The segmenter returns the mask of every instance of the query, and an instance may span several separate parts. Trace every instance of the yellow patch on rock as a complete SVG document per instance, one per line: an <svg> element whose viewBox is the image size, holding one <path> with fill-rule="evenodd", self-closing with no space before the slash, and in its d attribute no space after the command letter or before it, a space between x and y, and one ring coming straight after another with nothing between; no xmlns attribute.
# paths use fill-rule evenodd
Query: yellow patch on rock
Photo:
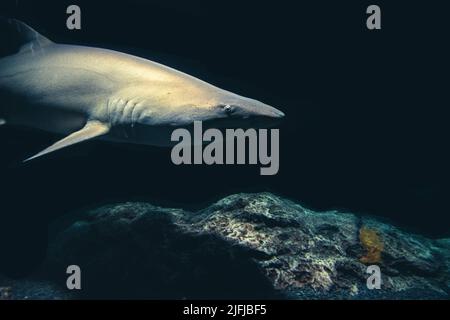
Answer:
<svg viewBox="0 0 450 320"><path fill-rule="evenodd" d="M381 261L381 254L383 250L384 246L381 238L378 233L374 230L366 227L362 227L359 232L359 238L362 245L366 251L366 254L360 258L360 261L365 264L377 263Z"/></svg>

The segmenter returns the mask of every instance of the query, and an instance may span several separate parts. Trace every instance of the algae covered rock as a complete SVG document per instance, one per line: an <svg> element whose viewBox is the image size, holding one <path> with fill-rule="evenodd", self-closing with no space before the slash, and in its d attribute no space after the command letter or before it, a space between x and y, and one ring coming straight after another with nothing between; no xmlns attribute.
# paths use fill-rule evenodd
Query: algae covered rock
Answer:
<svg viewBox="0 0 450 320"><path fill-rule="evenodd" d="M79 265L82 271L82 290L75 293L77 298L105 298L196 299L239 298L345 299L449 299L450 240L433 240L409 233L379 219L334 211L318 212L310 210L297 203L269 193L231 195L197 212L155 206L148 203L121 203L103 206L69 216L52 225L48 257L40 277L49 283L65 288L67 276L65 272L68 265ZM371 265L379 266L381 273L381 288L369 290L367 286L367 268Z"/></svg>
<svg viewBox="0 0 450 320"><path fill-rule="evenodd" d="M351 298L355 299L376 298L448 298L449 245L447 240L433 240L405 232L393 226L372 218L334 211L328 212L316 212L305 208L299 204L269 193L231 195L197 212L157 207L147 203L125 203L105 206L78 215L59 224L50 248L47 268L55 274L69 264L78 264L83 269L85 288L83 295L89 297L189 298ZM368 290L366 266L374 264L381 268L382 285L380 290ZM64 281L62 272L54 281Z"/></svg>

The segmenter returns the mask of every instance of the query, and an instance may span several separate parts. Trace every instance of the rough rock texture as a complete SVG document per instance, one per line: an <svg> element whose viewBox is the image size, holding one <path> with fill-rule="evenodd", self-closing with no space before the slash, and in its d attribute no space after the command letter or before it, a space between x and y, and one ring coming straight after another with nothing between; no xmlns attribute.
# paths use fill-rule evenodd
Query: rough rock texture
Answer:
<svg viewBox="0 0 450 320"><path fill-rule="evenodd" d="M69 217L54 226L52 240L42 278L63 288L67 276L65 272L68 265L75 264L81 267L83 288L76 296L82 298L217 298L371 299L414 299L449 298L450 239L432 240L405 232L395 227L372 218L337 212L316 212L306 209L300 205L269 193L254 194L238 194L227 197L198 212L189 212L178 209L161 208L145 203L126 203L105 206ZM366 280L370 275L366 273L367 265L379 265L382 275L381 290L367 290Z"/></svg>

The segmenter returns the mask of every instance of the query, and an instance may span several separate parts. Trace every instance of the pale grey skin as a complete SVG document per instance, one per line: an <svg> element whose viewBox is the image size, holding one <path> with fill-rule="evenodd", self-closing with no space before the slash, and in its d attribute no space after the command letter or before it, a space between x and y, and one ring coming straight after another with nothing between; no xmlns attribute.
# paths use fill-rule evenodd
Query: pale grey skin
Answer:
<svg viewBox="0 0 450 320"><path fill-rule="evenodd" d="M30 159L88 139L100 136L113 141L154 145L170 145L170 132L179 127L190 127L196 119L215 127L237 127L270 126L272 120L284 117L282 112L264 103L223 90L189 75L157 63L142 58L110 50L89 47L57 44L50 41L15 19L12 23L19 23L22 29L26 28L26 38L19 52L0 59L0 98L3 102L0 106L0 124L4 121L9 125L16 125L32 127L69 136L43 151ZM264 119L267 123L259 122Z"/></svg>

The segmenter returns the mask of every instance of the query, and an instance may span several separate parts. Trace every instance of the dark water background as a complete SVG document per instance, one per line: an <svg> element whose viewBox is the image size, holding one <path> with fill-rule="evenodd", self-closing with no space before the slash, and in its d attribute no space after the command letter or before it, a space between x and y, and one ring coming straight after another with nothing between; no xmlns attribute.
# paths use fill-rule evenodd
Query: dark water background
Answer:
<svg viewBox="0 0 450 320"><path fill-rule="evenodd" d="M0 222L0 272L19 275L32 271L43 259L47 243L47 224L53 219L73 210L106 202L140 199L164 205L198 208L227 194L238 192L270 191L298 201L315 210L338 209L384 217L403 227L431 237L449 236L449 155L449 42L448 12L441 1L376 1L382 7L382 31L370 32L365 27L366 9L373 1L180 1L170 0L144 1L1 1L1 14L23 20L56 42L106 47L139 55L177 68L225 89L266 102L284 111L288 116L280 128L281 139L280 170L277 176L259 176L259 166L175 166L170 162L170 149L115 144L93 141L72 147L40 160L21 166L20 161L46 147L60 137L32 130L0 128L1 165ZM82 31L70 31L65 28L66 7L74 2L82 8Z"/></svg>

